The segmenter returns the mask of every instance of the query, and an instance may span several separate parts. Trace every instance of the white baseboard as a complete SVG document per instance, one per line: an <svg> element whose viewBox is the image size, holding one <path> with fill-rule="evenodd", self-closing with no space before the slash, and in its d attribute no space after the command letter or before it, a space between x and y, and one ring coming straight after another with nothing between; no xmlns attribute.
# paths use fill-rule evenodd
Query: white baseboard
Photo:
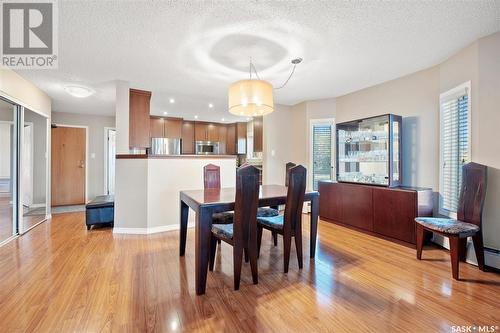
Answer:
<svg viewBox="0 0 500 333"><path fill-rule="evenodd" d="M492 249L484 248L485 265L495 268L500 269L500 253ZM477 266L477 260L474 248L471 239L469 238L467 243L466 258L466 262ZM432 240L435 243L449 250L449 239L440 235L434 234Z"/></svg>
<svg viewBox="0 0 500 333"><path fill-rule="evenodd" d="M180 228L179 224L173 224L175 225L170 225L160 226L148 228L126 228L114 227L113 229L113 233L118 234L139 234L144 235L157 233L164 232L179 230ZM194 227L194 223L188 223L188 228L190 228Z"/></svg>

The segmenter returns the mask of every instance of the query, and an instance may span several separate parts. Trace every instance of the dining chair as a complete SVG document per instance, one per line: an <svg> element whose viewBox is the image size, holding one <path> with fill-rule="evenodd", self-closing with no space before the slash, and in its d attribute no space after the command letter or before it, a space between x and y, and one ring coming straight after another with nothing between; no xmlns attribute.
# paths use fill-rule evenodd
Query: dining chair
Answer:
<svg viewBox="0 0 500 333"><path fill-rule="evenodd" d="M220 177L220 166L209 164L203 167L204 179L204 189L216 189L221 188ZM233 215L233 211L225 212L216 213L212 215L213 223L221 224L225 224L232 223ZM280 215L278 209L266 207L259 207L257 215L265 217ZM249 167L249 164L245 165Z"/></svg>
<svg viewBox="0 0 500 333"><path fill-rule="evenodd" d="M286 172L285 177L285 186L288 186L289 180L289 173L290 169L296 166L296 164L292 162L288 162L287 164L286 162L285 168Z"/></svg>
<svg viewBox="0 0 500 333"><path fill-rule="evenodd" d="M284 260L284 272L288 273L291 245L291 238L294 237L295 241L299 267L301 270L303 266L302 249L302 230L301 225L302 213L306 184L306 168L300 165L298 165L289 169L289 179L287 192L287 196L284 214L272 217L257 217L257 242L258 254L260 254L260 249L263 229L269 230L283 236Z"/></svg>
<svg viewBox="0 0 500 333"><path fill-rule="evenodd" d="M237 169L236 177L235 208L231 224L212 224L211 232L212 230L210 245L209 270L213 271L218 240L223 241L233 246L233 255L234 289L239 290L243 252L247 252L250 261L253 283L258 284L257 251L257 224L256 222L259 196L259 170L251 165Z"/></svg>
<svg viewBox="0 0 500 333"><path fill-rule="evenodd" d="M480 270L484 272L484 252L482 234L482 214L486 194L487 182L487 167L483 165L471 162L462 167L462 181L457 212L457 219L445 218L421 217L415 218L416 224L417 252L417 259L421 261L424 240L427 233L431 232L439 234L449 239L452 270L452 275L454 279L459 280L459 261L465 261L467 241L468 236L472 238L478 264Z"/></svg>

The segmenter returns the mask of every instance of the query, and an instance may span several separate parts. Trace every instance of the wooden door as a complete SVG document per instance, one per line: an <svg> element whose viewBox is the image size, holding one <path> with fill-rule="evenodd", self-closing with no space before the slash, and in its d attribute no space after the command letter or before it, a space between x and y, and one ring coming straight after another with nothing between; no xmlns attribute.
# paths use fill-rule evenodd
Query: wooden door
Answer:
<svg viewBox="0 0 500 333"><path fill-rule="evenodd" d="M182 125L182 154L193 154L195 153L194 146L194 122L186 121L184 121Z"/></svg>
<svg viewBox="0 0 500 333"><path fill-rule="evenodd" d="M61 127L51 129L52 136L51 141L51 202L52 206L70 205L85 204L85 189L86 145L86 130L83 128Z"/></svg>
<svg viewBox="0 0 500 333"><path fill-rule="evenodd" d="M164 129L164 120L163 118L151 117L150 120L150 137L153 138L161 138L165 136Z"/></svg>
<svg viewBox="0 0 500 333"><path fill-rule="evenodd" d="M229 124L227 128L226 147L226 154L235 155L236 153L236 124Z"/></svg>

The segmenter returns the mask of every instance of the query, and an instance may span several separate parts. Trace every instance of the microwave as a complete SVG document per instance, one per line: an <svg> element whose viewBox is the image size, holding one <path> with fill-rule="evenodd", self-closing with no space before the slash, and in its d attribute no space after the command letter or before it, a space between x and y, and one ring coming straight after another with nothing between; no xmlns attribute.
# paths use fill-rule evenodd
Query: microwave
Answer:
<svg viewBox="0 0 500 333"><path fill-rule="evenodd" d="M219 154L219 142L209 141L196 141L195 144L195 153L197 154L204 155Z"/></svg>

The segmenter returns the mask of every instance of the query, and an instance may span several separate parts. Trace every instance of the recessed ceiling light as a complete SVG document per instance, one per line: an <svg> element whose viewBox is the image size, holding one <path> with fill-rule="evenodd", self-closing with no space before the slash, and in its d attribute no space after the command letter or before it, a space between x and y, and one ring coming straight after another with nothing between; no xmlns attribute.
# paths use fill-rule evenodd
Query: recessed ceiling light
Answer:
<svg viewBox="0 0 500 333"><path fill-rule="evenodd" d="M246 120L249 121L253 118L250 117L247 117Z"/></svg>
<svg viewBox="0 0 500 333"><path fill-rule="evenodd" d="M196 115L195 114L194 119L198 119L198 115Z"/></svg>
<svg viewBox="0 0 500 333"><path fill-rule="evenodd" d="M92 89L87 87L76 85L66 85L64 88L65 91L71 95L78 98L85 98L90 96L94 94L96 91Z"/></svg>
<svg viewBox="0 0 500 333"><path fill-rule="evenodd" d="M224 122L226 120L223 118L220 120Z"/></svg>
<svg viewBox="0 0 500 333"><path fill-rule="evenodd" d="M164 111L163 114L166 115L169 113L166 111Z"/></svg>
<svg viewBox="0 0 500 333"><path fill-rule="evenodd" d="M173 104L174 102L175 104L175 99L174 98L170 98L169 101L169 103Z"/></svg>
<svg viewBox="0 0 500 333"><path fill-rule="evenodd" d="M215 106L211 103L209 103L208 106L209 108L213 108Z"/></svg>

